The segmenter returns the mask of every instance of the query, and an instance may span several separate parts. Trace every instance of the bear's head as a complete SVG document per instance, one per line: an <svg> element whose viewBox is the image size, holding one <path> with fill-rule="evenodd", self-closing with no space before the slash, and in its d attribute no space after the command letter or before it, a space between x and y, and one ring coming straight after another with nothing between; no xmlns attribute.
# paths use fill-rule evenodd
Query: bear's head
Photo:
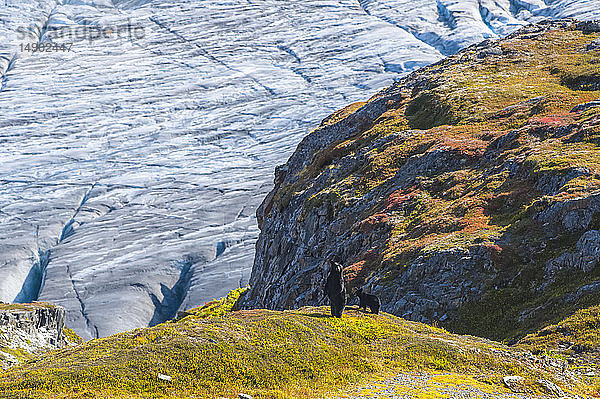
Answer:
<svg viewBox="0 0 600 399"><path fill-rule="evenodd" d="M335 273L341 275L343 271L343 266L339 263L332 259L329 259L330 271L330 273Z"/></svg>

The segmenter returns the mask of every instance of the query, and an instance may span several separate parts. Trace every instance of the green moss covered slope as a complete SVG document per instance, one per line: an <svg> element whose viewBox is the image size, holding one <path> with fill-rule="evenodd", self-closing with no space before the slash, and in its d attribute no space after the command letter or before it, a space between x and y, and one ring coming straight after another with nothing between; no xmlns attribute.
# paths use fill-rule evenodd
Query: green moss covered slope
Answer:
<svg viewBox="0 0 600 399"><path fill-rule="evenodd" d="M523 376L522 392L532 394L549 394L539 380L551 381L567 392L583 394L591 393L590 387L581 383L560 368L544 363L524 351L474 337L453 335L441 329L404 320L388 314L378 316L349 310L341 320L329 317L327 308L308 308L283 312L263 310L231 311L240 293L236 290L229 297L192 311L180 320L88 342L75 348L52 352L0 375L0 398L207 398L236 397L239 392L259 398L307 398L333 395L349 385L378 376L401 372L443 373L446 386L469 383L499 393L508 392L503 383L504 376Z"/></svg>

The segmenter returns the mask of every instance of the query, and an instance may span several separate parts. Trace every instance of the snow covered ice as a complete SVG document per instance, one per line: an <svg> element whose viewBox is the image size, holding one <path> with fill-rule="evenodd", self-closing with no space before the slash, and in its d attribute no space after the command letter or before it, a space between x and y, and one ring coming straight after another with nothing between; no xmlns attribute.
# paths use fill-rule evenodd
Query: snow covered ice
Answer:
<svg viewBox="0 0 600 399"><path fill-rule="evenodd" d="M50 301L67 308L67 323L86 339L162 322L181 310L202 304L248 282L258 232L254 212L272 185L274 166L285 162L299 141L328 114L354 101L363 100L407 72L437 60L475 42L511 32L529 22L551 17L600 18L600 0L363 0L359 1L307 0L201 1L181 0L1 0L0 13L0 301ZM36 43L72 43L71 51L27 52L20 45Z"/></svg>

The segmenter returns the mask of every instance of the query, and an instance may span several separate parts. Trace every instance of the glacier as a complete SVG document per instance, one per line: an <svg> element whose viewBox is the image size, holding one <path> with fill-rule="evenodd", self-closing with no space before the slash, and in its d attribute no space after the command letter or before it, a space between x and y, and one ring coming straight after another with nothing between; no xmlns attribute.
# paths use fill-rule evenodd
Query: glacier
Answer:
<svg viewBox="0 0 600 399"><path fill-rule="evenodd" d="M302 1L252 0L0 0L0 300L7 302L50 301L67 308L67 324L87 340L172 319L177 311L195 307L248 283L258 231L254 211L271 188L273 168L287 160L300 140L326 116L345 105L367 98L408 72L438 60L476 42L505 35L527 24L548 18L600 19L600 0L306 0ZM31 52L24 49L25 45L57 44L57 51Z"/></svg>

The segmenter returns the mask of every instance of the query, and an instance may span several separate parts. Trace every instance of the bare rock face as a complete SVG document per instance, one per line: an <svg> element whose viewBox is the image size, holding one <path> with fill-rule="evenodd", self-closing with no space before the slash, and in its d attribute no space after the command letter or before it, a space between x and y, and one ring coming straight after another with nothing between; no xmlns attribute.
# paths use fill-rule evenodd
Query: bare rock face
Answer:
<svg viewBox="0 0 600 399"><path fill-rule="evenodd" d="M599 80L598 53L586 52L587 45L600 37L598 24L567 19L528 26L502 40L482 42L408 76L363 103L353 104L329 117L301 142L286 164L275 169L275 187L257 211L261 234L244 307L281 309L323 304L324 261L331 256L343 261L350 291L363 285L382 299L382 310L417 321L441 323L457 331L502 339L519 335L596 298L600 290L600 234L600 141L597 133L600 126L600 108L589 102Z"/></svg>
<svg viewBox="0 0 600 399"><path fill-rule="evenodd" d="M584 233L579 239L573 252L565 252L556 258L549 261L545 269L546 275L548 279L547 284L551 281L552 277L556 275L559 271L565 270L574 271L580 270L588 273L593 270L600 260L600 232L597 230L591 230Z"/></svg>
<svg viewBox="0 0 600 399"><path fill-rule="evenodd" d="M32 355L48 350L61 348L67 346L69 342L64 332L66 312L64 308L45 303L10 305L0 304L0 367L5 368L18 363Z"/></svg>

